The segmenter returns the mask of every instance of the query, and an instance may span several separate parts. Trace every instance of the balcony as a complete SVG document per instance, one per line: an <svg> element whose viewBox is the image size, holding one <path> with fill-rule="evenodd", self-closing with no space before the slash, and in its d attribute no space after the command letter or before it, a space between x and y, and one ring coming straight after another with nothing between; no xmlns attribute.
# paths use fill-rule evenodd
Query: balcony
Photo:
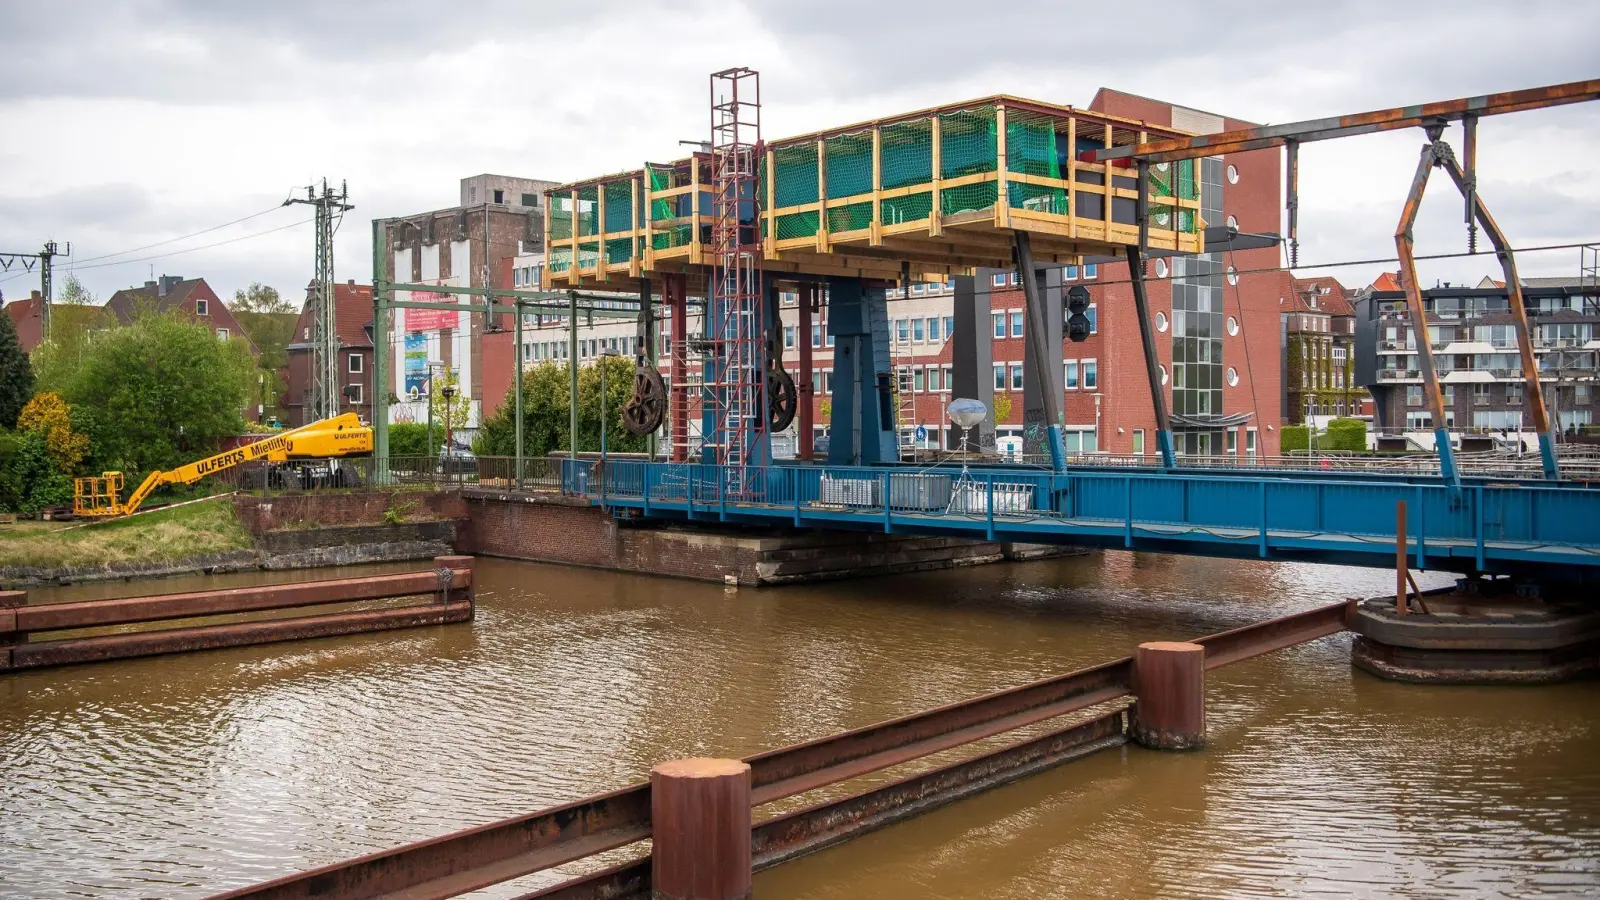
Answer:
<svg viewBox="0 0 1600 900"><path fill-rule="evenodd" d="M1414 369L1378 369L1377 374L1378 383L1400 383L1421 380L1420 370Z"/></svg>

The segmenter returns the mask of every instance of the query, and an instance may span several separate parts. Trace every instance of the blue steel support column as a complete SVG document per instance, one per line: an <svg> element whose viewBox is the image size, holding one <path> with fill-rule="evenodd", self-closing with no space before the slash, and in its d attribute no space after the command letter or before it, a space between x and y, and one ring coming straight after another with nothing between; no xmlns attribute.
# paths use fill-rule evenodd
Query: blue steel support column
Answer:
<svg viewBox="0 0 1600 900"><path fill-rule="evenodd" d="M1129 271L1139 325L1141 341L1155 417L1157 443L1163 469L1169 471L1176 468L1175 451L1164 389L1161 379L1154 332L1151 320L1144 276L1144 261L1140 247L1130 244L1126 249Z"/></svg>
<svg viewBox="0 0 1600 900"><path fill-rule="evenodd" d="M871 465L898 460L898 447L894 427L888 323L884 289L865 287L861 279L829 278L828 283L829 303L828 332L835 340L828 462L833 465Z"/></svg>
<svg viewBox="0 0 1600 900"><path fill-rule="evenodd" d="M704 465L719 465L718 449L727 438L716 414L721 405L715 395L721 382L721 362L711 348L718 346L712 342L719 323L724 321L723 311L726 304L714 296L708 284L705 299L705 311L702 321L702 336L706 350L702 355L701 400L702 416L700 462Z"/></svg>

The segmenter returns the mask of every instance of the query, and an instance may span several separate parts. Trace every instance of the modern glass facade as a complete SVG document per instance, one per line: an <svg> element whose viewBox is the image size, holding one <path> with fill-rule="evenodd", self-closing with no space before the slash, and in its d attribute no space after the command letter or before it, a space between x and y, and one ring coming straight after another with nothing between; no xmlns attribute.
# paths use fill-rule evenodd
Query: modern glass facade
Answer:
<svg viewBox="0 0 1600 900"><path fill-rule="evenodd" d="M1225 329L1224 298L1227 285L1223 254L1209 253L1172 259L1172 367L1171 386L1173 415L1195 422L1221 416L1223 409L1224 368L1223 351ZM1224 167L1221 158L1207 158L1200 160L1202 217L1208 223L1222 222ZM1206 454L1223 452L1222 430L1174 423L1175 439L1179 453Z"/></svg>

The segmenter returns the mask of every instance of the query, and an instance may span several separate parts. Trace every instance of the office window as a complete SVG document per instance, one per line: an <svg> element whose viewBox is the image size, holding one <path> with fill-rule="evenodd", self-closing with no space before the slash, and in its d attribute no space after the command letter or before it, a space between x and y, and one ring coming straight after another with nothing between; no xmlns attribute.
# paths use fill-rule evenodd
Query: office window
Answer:
<svg viewBox="0 0 1600 900"><path fill-rule="evenodd" d="M822 389L823 393L832 393L832 382L833 368L824 368L822 371Z"/></svg>
<svg viewBox="0 0 1600 900"><path fill-rule="evenodd" d="M909 324L908 320L904 318L898 318L894 320L895 330L895 341L899 343L906 343L910 340Z"/></svg>
<svg viewBox="0 0 1600 900"><path fill-rule="evenodd" d="M1098 332L1098 325L1097 304L1091 303L1086 313L1090 328L1090 333L1094 334Z"/></svg>
<svg viewBox="0 0 1600 900"><path fill-rule="evenodd" d="M1079 364L1077 360L1069 360L1064 362L1064 385L1066 390L1076 390L1079 386Z"/></svg>
<svg viewBox="0 0 1600 900"><path fill-rule="evenodd" d="M1084 279L1097 279L1097 264L1087 264L1083 266L1082 275Z"/></svg>
<svg viewBox="0 0 1600 900"><path fill-rule="evenodd" d="M1016 391L1023 390L1024 386L1023 374L1024 370L1023 365L1018 364L1014 364L1010 366L1011 382L1011 390Z"/></svg>
<svg viewBox="0 0 1600 900"><path fill-rule="evenodd" d="M833 333L830 332L824 335L824 343L826 347L834 347L837 339Z"/></svg>
<svg viewBox="0 0 1600 900"><path fill-rule="evenodd" d="M522 286L523 269L519 267L513 269L513 286L514 288Z"/></svg>
<svg viewBox="0 0 1600 900"><path fill-rule="evenodd" d="M947 339L953 337L954 329L954 316L944 316L942 320L943 333Z"/></svg>
<svg viewBox="0 0 1600 900"><path fill-rule="evenodd" d="M1132 454L1142 456L1145 454L1145 429L1134 429L1132 437Z"/></svg>
<svg viewBox="0 0 1600 900"><path fill-rule="evenodd" d="M357 353L353 353L349 355L348 364L348 372L352 374L359 374L363 372L363 358L361 354Z"/></svg>
<svg viewBox="0 0 1600 900"><path fill-rule="evenodd" d="M1252 458L1257 455L1257 431L1254 427L1246 430L1246 456Z"/></svg>
<svg viewBox="0 0 1600 900"><path fill-rule="evenodd" d="M1064 280L1076 280L1079 276L1079 267L1074 265L1065 267L1063 274Z"/></svg>
<svg viewBox="0 0 1600 900"><path fill-rule="evenodd" d="M539 206L539 195L536 193L521 193L521 206L536 208Z"/></svg>
<svg viewBox="0 0 1600 900"><path fill-rule="evenodd" d="M997 339L1002 339L1006 337L1005 313L992 313L993 327L993 336Z"/></svg>
<svg viewBox="0 0 1600 900"><path fill-rule="evenodd" d="M896 368L897 390L900 394L905 394L911 392L913 388L911 370L911 366L900 366Z"/></svg>
<svg viewBox="0 0 1600 900"><path fill-rule="evenodd" d="M916 294L922 294L926 292L927 288L926 284L919 283L911 286L911 293Z"/></svg>
<svg viewBox="0 0 1600 900"><path fill-rule="evenodd" d="M941 322L939 317L930 317L926 320L927 334L928 341L936 343L942 341L940 328Z"/></svg>
<svg viewBox="0 0 1600 900"><path fill-rule="evenodd" d="M216 331L217 338L222 341L227 341L230 335L228 328L218 328Z"/></svg>
<svg viewBox="0 0 1600 900"><path fill-rule="evenodd" d="M953 371L951 365L946 365L942 367L943 384L945 393L953 391Z"/></svg>
<svg viewBox="0 0 1600 900"><path fill-rule="evenodd" d="M1227 455L1236 456L1238 451L1237 442L1237 432L1229 428L1225 433L1225 451Z"/></svg>
<svg viewBox="0 0 1600 900"><path fill-rule="evenodd" d="M993 386L995 391L1004 391L1006 388L1006 366L1002 363L995 363L993 366L993 375L994 373Z"/></svg>
<svg viewBox="0 0 1600 900"><path fill-rule="evenodd" d="M927 383L926 388L928 392L938 392L942 391L941 370L938 366L928 366L926 370L926 375Z"/></svg>
<svg viewBox="0 0 1600 900"><path fill-rule="evenodd" d="M1006 282L1006 277L1005 273L998 273L992 276L992 286L997 287L1003 287Z"/></svg>
<svg viewBox="0 0 1600 900"><path fill-rule="evenodd" d="M796 326L789 325L784 327L784 348L794 348L796 345Z"/></svg>
<svg viewBox="0 0 1600 900"><path fill-rule="evenodd" d="M915 366L912 371L913 379L913 391L917 393L923 393L926 389L925 371L923 366Z"/></svg>
<svg viewBox="0 0 1600 900"><path fill-rule="evenodd" d="M1023 311L1012 311L1010 314L1010 319L1011 337L1016 338L1023 336Z"/></svg>
<svg viewBox="0 0 1600 900"><path fill-rule="evenodd" d="M920 318L915 318L911 320L912 340L916 342L922 342L926 340L926 335L924 325L924 319Z"/></svg>
<svg viewBox="0 0 1600 900"><path fill-rule="evenodd" d="M1098 385L1097 374L1097 361L1092 359L1082 361L1083 388L1087 390L1092 390L1097 389Z"/></svg>
<svg viewBox="0 0 1600 900"><path fill-rule="evenodd" d="M204 316L208 315L208 300L204 299L197 299L195 302L195 313L199 316Z"/></svg>
<svg viewBox="0 0 1600 900"><path fill-rule="evenodd" d="M822 346L822 324L812 324L811 345L814 349Z"/></svg>

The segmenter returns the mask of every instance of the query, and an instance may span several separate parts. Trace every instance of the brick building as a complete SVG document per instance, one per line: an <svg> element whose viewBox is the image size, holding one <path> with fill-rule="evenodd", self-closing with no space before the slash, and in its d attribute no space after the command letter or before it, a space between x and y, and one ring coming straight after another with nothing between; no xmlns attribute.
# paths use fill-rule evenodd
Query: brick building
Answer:
<svg viewBox="0 0 1600 900"><path fill-rule="evenodd" d="M259 351L225 304L203 278L187 279L177 276L162 275L158 280L145 282L143 286L118 290L104 304L105 313L118 324L130 325L136 316L148 312L176 314L214 330L218 340L243 339L254 357L259 357Z"/></svg>
<svg viewBox="0 0 1600 900"><path fill-rule="evenodd" d="M482 174L460 181L461 205L387 220L383 224L387 278L394 281L457 287L521 288L522 274L534 266L543 245L543 216L537 196L554 182ZM388 327L390 422L424 421L428 372L443 368L454 372L471 407L464 431L472 431L502 403L514 377L513 319L509 313L497 316L492 323L484 313L398 309L391 312ZM396 300L478 303L481 297L419 292L395 292Z"/></svg>
<svg viewBox="0 0 1600 900"><path fill-rule="evenodd" d="M372 401L372 287L350 281L335 284L335 333L338 345L339 396L341 400L340 412L355 412L364 420L369 420ZM307 424L312 404L311 374L313 353L314 284L307 287L307 298L295 323L290 342L286 347L287 362L284 377L287 386L282 402L290 428Z"/></svg>
<svg viewBox="0 0 1600 900"><path fill-rule="evenodd" d="M1355 314L1350 301L1354 294L1332 277L1294 278L1287 272L1281 274L1287 285L1284 293L1283 330L1283 417L1287 424L1304 424L1309 417L1335 417L1371 414L1366 391L1354 379L1354 348Z"/></svg>

